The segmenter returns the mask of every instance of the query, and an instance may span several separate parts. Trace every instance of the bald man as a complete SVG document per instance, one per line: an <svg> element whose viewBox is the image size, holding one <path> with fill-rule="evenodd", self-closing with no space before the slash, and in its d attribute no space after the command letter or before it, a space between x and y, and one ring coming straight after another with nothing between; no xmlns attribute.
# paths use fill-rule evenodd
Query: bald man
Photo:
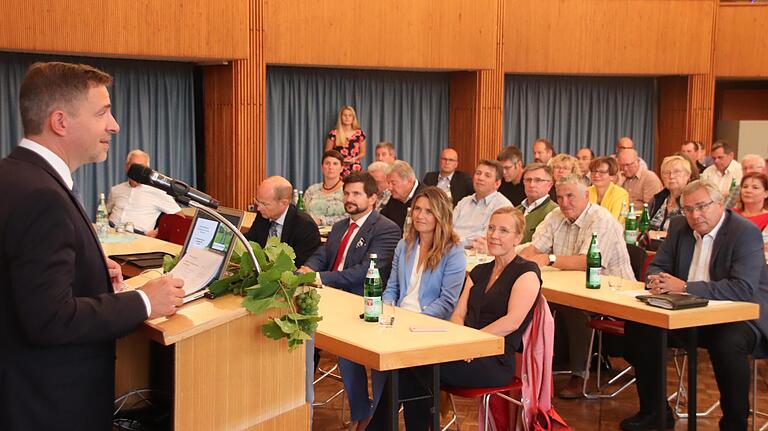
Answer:
<svg viewBox="0 0 768 431"><path fill-rule="evenodd" d="M428 172L424 177L422 183L428 186L437 186L447 193L451 198L454 206L463 198L474 193L471 177L465 173L457 170L459 162L457 151L451 148L446 148L441 153L439 163L440 170L437 172Z"/></svg>
<svg viewBox="0 0 768 431"><path fill-rule="evenodd" d="M614 158L617 158L619 152L626 149L634 149L634 145L633 140L629 137L625 136L618 139L616 143L615 153L611 156ZM641 158L639 158L640 166L645 169L649 169L647 163Z"/></svg>
<svg viewBox="0 0 768 431"><path fill-rule="evenodd" d="M299 210L291 202L293 186L287 179L279 176L274 176L266 179L260 184L257 190L256 199L257 216L249 232L245 235L247 239L259 243L263 248L269 237L275 236L292 247L296 255L295 261L296 267L301 267L320 245L320 237L318 227L310 216L303 211Z"/></svg>

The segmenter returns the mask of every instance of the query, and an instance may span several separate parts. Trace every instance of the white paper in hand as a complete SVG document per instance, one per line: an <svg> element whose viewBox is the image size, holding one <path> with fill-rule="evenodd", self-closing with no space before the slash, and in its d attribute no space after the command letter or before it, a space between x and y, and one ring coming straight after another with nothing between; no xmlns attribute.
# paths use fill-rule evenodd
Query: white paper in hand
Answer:
<svg viewBox="0 0 768 431"><path fill-rule="evenodd" d="M224 256L204 248L189 248L186 253L178 263L170 272L174 277L184 279L184 286L185 296L196 292L206 287L214 278L218 272L224 258Z"/></svg>

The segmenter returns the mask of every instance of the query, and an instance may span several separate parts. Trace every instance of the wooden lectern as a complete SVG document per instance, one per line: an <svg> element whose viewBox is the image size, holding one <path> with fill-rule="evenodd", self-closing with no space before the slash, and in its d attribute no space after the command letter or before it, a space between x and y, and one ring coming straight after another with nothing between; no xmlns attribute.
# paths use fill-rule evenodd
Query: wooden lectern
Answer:
<svg viewBox="0 0 768 431"><path fill-rule="evenodd" d="M202 299L183 305L175 316L145 322L140 329L117 342L116 383L116 397L135 389L148 388L150 380L150 343L155 342L168 347L172 353L173 429L178 431L239 430L309 430L310 405L306 402L305 381L305 350L302 346L289 353L286 340L274 341L261 335L261 326L269 318L279 315L280 311L271 310L260 315L252 315L240 306L243 298L229 295L215 300ZM131 246L131 253L166 249L168 244L149 238L143 238ZM128 247L110 247L105 243L106 254L124 253ZM141 286L150 277L140 276L129 280L129 285Z"/></svg>

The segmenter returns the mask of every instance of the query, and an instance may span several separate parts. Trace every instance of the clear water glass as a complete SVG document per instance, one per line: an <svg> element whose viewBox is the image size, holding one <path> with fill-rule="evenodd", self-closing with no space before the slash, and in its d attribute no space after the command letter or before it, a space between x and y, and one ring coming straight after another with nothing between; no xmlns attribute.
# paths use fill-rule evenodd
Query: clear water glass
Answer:
<svg viewBox="0 0 768 431"><path fill-rule="evenodd" d="M378 320L380 327L387 328L393 328L395 321L395 315L396 305L395 301L391 300L382 300L382 312L380 315Z"/></svg>

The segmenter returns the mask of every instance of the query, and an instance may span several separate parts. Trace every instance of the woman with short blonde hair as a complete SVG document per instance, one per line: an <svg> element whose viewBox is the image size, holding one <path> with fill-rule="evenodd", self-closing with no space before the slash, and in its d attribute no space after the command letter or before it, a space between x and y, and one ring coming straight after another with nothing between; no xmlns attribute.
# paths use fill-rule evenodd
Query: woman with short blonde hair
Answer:
<svg viewBox="0 0 768 431"><path fill-rule="evenodd" d="M666 231L669 225L669 222L672 217L682 214L681 210L680 197L685 186L691 181L692 169L690 160L682 156L674 155L664 158L660 168L660 175L664 188L658 193L657 193L649 204L649 214L651 225L651 230L662 231Z"/></svg>

